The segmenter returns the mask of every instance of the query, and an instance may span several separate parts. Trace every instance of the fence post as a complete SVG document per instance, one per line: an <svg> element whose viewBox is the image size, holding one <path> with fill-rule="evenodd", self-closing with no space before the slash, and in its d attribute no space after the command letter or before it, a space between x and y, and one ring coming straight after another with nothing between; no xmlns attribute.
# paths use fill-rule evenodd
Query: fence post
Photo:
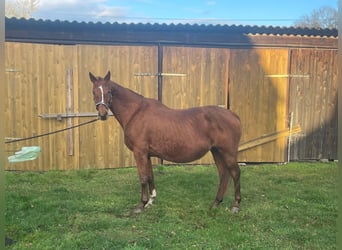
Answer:
<svg viewBox="0 0 342 250"><path fill-rule="evenodd" d="M73 72L72 68L68 68L67 70L66 68L66 100L66 113L69 114L75 113L74 112L73 91ZM74 134L73 129L69 129L67 133L67 151L69 156L73 156L74 154ZM67 121L67 127L72 127L74 124L73 118L68 116Z"/></svg>

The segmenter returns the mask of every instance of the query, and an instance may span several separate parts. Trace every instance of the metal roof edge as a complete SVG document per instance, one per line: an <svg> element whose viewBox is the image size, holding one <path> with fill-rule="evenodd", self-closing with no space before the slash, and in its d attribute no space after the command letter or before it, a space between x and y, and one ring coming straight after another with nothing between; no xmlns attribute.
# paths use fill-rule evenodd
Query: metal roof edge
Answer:
<svg viewBox="0 0 342 250"><path fill-rule="evenodd" d="M176 24L156 23L123 23L115 22L111 23L107 22L103 23L99 22L86 22L70 21L52 20L16 18L5 18L5 29L11 29L17 27L24 27L50 29L59 29L68 30L79 29L86 30L90 29L113 30L147 31L152 32L160 31L161 32L211 32L215 33L220 32L228 32L240 34L259 35L293 35L298 36L329 37L338 38L338 33L337 29L321 29L313 28L291 27L269 26L244 25L212 24L200 24L180 23Z"/></svg>

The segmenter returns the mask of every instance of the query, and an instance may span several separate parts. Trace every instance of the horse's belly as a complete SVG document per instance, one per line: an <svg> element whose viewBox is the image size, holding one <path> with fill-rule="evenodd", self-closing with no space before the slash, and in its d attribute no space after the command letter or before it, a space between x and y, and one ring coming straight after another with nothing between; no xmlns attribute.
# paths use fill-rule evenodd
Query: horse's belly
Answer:
<svg viewBox="0 0 342 250"><path fill-rule="evenodd" d="M151 145L150 150L153 156L161 158L165 160L174 162L179 163L184 163L193 161L198 159L205 155L209 150L210 146L206 144L202 144L194 142L180 143L169 143L165 142L165 143L158 145L160 146L155 146Z"/></svg>

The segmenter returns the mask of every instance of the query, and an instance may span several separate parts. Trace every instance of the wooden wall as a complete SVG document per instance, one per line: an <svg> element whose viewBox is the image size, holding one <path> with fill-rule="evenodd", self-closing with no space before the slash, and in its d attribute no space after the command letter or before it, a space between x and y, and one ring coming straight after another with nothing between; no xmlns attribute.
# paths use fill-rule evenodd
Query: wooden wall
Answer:
<svg viewBox="0 0 342 250"><path fill-rule="evenodd" d="M12 138L23 138L64 128L66 127L66 121L44 120L38 117L39 114L46 113L64 113L66 109L66 91L65 70L70 67L74 67L75 54L73 53L74 47L23 43L5 43L6 57L6 66L5 93L8 98L5 108L5 136ZM16 164L7 164L6 169L33 170L64 169L71 168L78 164L77 159L68 157L66 153L66 138L64 132L47 137L35 139L18 143L6 144L5 150L8 156L19 150L22 146L39 145L43 151L38 159L31 162Z"/></svg>
<svg viewBox="0 0 342 250"><path fill-rule="evenodd" d="M231 59L229 68L230 90L229 96L230 100L230 108L239 114L242 124L243 131L241 141L245 142L259 137L265 135L286 129L288 125L287 118L287 101L288 97L287 88L287 78L282 75L287 75L288 59L288 53L287 49L236 49L231 51ZM272 142L244 151L239 154L239 160L246 162L259 162L261 158L265 162L285 162L286 142L285 138L280 138Z"/></svg>
<svg viewBox="0 0 342 250"><path fill-rule="evenodd" d="M297 76L290 78L289 88L291 98L289 102L289 106L290 112L293 112L293 117L294 123L301 125L303 132L302 136L295 137L292 144L291 153L291 160L321 159L337 159L337 65L338 55L337 50L309 49L291 49L291 59L290 71L292 75Z"/></svg>
<svg viewBox="0 0 342 250"><path fill-rule="evenodd" d="M241 116L243 127L242 142L259 137L265 134L288 128L290 111L294 113L294 123L304 127L303 137L296 137L291 149L291 159L335 157L337 126L334 122L336 112L336 77L337 71L336 50L272 48L239 48L206 48L163 46L162 51L163 86L162 97L164 104L174 108L184 108L209 104L229 107ZM6 85L7 103L5 113L6 137L21 138L53 131L94 119L96 114L91 92L91 83L88 77L89 71L97 75L104 76L110 69L113 80L145 96L158 99L158 46L56 45L6 42ZM6 144L7 155L11 155L23 146L38 145L43 149L38 159L30 162L5 165L8 170L40 170L94 168L115 168L135 165L132 153L123 145L123 132L113 117L105 122L100 121L69 131L18 143ZM287 160L287 139L280 138L275 141L241 152L238 160L250 162L283 162ZM58 113L90 114L89 117L77 117L58 120L38 117L42 114L56 114ZM213 163L209 154L194 163ZM310 74L309 78L291 76ZM307 100L314 100L314 106Z"/></svg>

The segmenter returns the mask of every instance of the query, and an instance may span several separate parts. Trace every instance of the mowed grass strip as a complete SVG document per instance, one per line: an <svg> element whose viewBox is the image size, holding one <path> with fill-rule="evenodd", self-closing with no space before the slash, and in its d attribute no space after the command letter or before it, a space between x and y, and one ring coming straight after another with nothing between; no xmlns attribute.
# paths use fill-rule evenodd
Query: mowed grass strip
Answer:
<svg viewBox="0 0 342 250"><path fill-rule="evenodd" d="M152 208L147 209L139 215L132 215L131 211L138 204L140 197L140 186L136 169L60 171L52 171L43 173L27 172L6 172L6 215L5 235L15 242L7 249L234 249L336 249L337 189L338 168L336 163L291 163L286 165L250 165L242 167L241 182L242 201L240 213L234 214L229 211L233 200L233 191L231 187L226 194L224 202L216 210L209 209L215 197L218 185L218 175L215 166L159 166L154 168L157 198Z"/></svg>

